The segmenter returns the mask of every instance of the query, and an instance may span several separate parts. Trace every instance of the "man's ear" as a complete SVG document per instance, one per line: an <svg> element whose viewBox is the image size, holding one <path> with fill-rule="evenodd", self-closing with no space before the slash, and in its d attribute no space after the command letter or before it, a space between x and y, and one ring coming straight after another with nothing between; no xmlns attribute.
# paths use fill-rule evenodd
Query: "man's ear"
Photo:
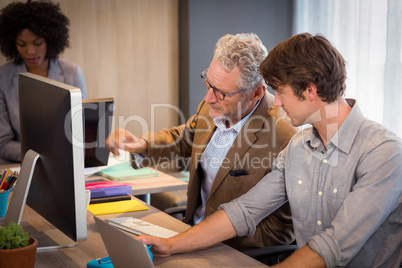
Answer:
<svg viewBox="0 0 402 268"><path fill-rule="evenodd" d="M305 92L306 94L306 96L304 96L310 100L310 101L314 101L317 100L318 96L317 93L317 89L315 84L310 84L307 88Z"/></svg>
<svg viewBox="0 0 402 268"><path fill-rule="evenodd" d="M256 101L260 100L264 95L266 90L266 89L265 85L261 84L259 85L258 85L256 89L255 89L253 94L252 97L253 95L253 100Z"/></svg>

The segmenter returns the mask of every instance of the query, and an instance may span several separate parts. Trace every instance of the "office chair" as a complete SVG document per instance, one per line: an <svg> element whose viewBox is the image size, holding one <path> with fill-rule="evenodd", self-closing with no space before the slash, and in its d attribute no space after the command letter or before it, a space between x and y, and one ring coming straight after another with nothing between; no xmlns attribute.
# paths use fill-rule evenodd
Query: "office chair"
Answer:
<svg viewBox="0 0 402 268"><path fill-rule="evenodd" d="M182 221L185 215L186 211L186 205L182 205L182 206L171 207L164 210L164 212Z"/></svg>

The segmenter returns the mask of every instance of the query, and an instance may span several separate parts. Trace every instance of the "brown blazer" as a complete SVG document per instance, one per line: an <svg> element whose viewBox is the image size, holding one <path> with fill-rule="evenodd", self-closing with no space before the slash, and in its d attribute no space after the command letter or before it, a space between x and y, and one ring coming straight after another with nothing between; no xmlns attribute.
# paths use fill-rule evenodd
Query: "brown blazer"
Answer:
<svg viewBox="0 0 402 268"><path fill-rule="evenodd" d="M296 133L296 129L292 126L281 108L273 107L273 95L266 92L259 105L241 130L228 153L224 162L217 174L210 193L206 203L205 216L213 214L221 204L226 203L240 196L256 185L261 178L271 171L271 164L281 150L285 147L292 136ZM144 166L153 165L160 165L164 161L180 156L185 158L191 156L190 171L190 177L187 194L187 208L184 222L189 223L192 219L196 209L201 203L201 185L203 178L203 172L199 165L199 160L216 128L212 119L209 115L209 105L203 100L200 104L196 114L189 119L185 125L149 134L144 137L148 142L148 152L143 162ZM292 243L294 236L289 205L286 203L259 223L255 235L246 237L237 237L224 242L238 249L249 247L262 247ZM248 175L236 175L234 171L239 171Z"/></svg>

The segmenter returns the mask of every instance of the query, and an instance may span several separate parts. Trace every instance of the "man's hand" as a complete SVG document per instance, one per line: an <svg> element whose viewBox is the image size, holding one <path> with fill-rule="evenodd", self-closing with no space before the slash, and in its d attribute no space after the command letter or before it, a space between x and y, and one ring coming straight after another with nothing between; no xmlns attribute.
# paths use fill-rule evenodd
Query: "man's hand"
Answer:
<svg viewBox="0 0 402 268"><path fill-rule="evenodd" d="M177 253L192 252L196 250L202 249L233 237L235 237L236 233L234 228L229 218L223 209L216 212L203 221L184 232L167 239L151 236L141 235L135 238L148 245L152 245L151 250L155 256L162 257L166 257Z"/></svg>
<svg viewBox="0 0 402 268"><path fill-rule="evenodd" d="M152 245L151 250L154 256L159 257L167 257L173 254L170 250L170 243L169 239L162 238L151 236L143 235L139 236L135 238L147 245Z"/></svg>
<svg viewBox="0 0 402 268"><path fill-rule="evenodd" d="M123 129L117 129L111 133L105 142L106 145L110 151L114 156L120 156L119 149L121 149L133 153L145 154L147 150L147 142L143 139L137 137L133 135L128 131Z"/></svg>

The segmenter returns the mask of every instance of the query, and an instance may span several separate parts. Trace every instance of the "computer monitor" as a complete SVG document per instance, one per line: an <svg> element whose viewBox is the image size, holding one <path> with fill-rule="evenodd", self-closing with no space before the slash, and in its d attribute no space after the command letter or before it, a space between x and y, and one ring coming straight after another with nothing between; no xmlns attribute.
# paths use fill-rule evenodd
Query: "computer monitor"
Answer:
<svg viewBox="0 0 402 268"><path fill-rule="evenodd" d="M104 98L100 99L95 99L83 100L82 102L84 113L84 129L85 151L85 168L103 166L107 165L110 153L108 148L106 147L105 142L111 131L112 127L112 121L114 106L114 102L113 98Z"/></svg>
<svg viewBox="0 0 402 268"><path fill-rule="evenodd" d="M25 178L19 178L15 187L15 193L25 189L19 189L20 185L26 185L25 191L28 192L26 203L44 218L67 236L74 241L85 240L87 234L84 165L83 124L81 92L78 88L29 73L21 73L19 77L19 97L20 117L21 151L23 157L27 151L39 153L39 157L34 165L30 187ZM14 200L13 194L9 207L13 207L13 202L18 203L23 211L24 203L19 200ZM8 209L6 216L7 220L13 219ZM16 194L20 199L22 195ZM11 212L14 216L16 211Z"/></svg>

